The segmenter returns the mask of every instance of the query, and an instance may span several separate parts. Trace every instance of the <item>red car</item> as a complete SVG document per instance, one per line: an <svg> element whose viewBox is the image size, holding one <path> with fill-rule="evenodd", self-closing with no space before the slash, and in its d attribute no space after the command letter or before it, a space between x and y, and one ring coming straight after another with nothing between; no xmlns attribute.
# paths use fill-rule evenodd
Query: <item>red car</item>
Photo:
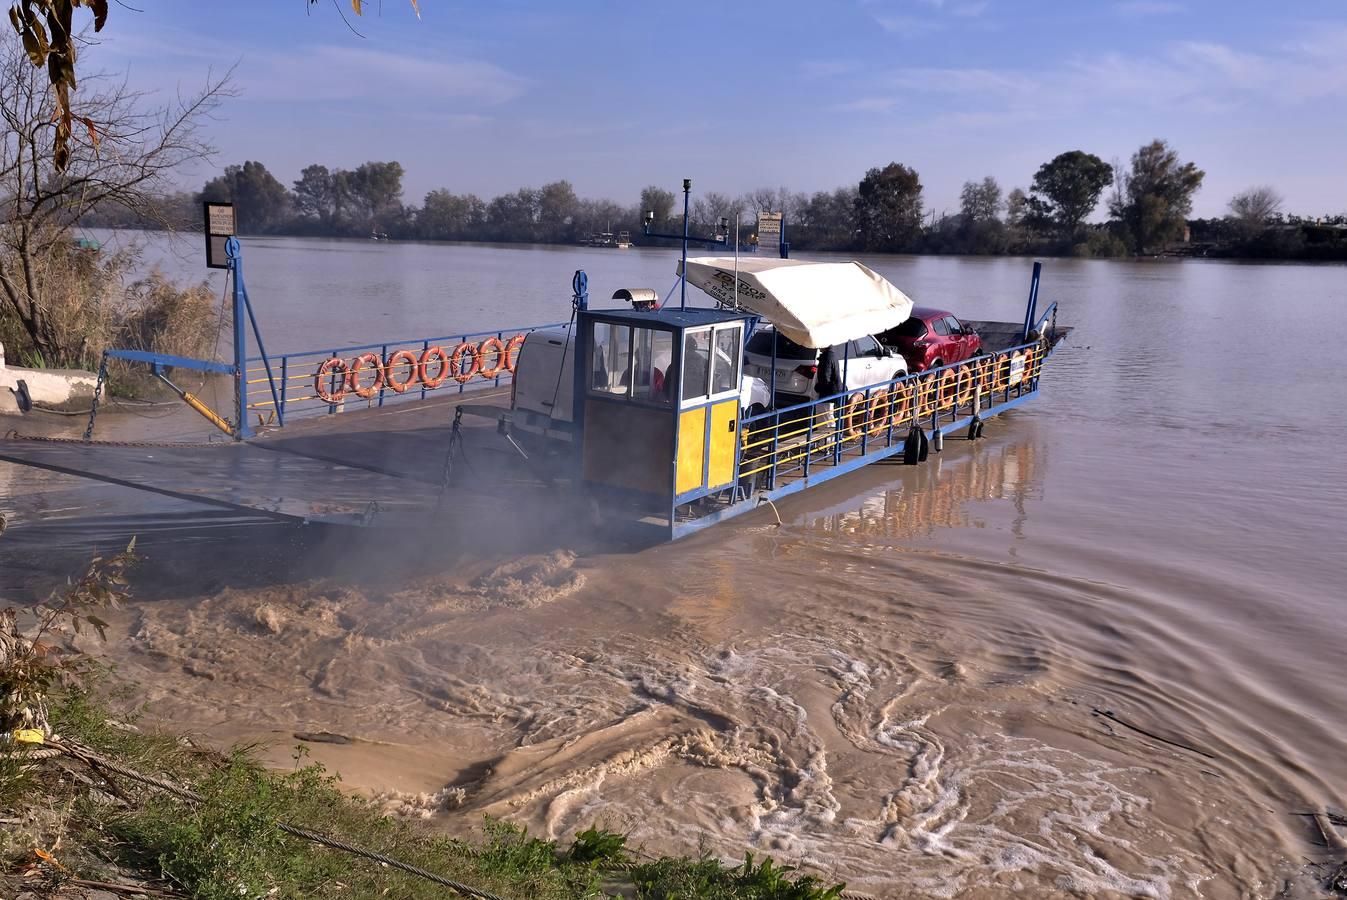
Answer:
<svg viewBox="0 0 1347 900"><path fill-rule="evenodd" d="M974 329L947 311L922 307L914 307L910 319L878 336L882 343L899 351L907 361L910 373L966 360L979 354L981 350L981 339Z"/></svg>

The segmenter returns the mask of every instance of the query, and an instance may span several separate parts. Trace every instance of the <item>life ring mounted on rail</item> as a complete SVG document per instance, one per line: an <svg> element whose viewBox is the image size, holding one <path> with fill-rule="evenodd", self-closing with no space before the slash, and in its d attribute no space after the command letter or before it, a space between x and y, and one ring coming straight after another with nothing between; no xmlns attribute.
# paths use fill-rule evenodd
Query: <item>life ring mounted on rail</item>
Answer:
<svg viewBox="0 0 1347 900"><path fill-rule="evenodd" d="M481 364L481 356L476 346L465 341L456 346L450 357L449 364L450 375L461 384L467 383L479 371ZM463 368L463 356L466 354L470 356L471 362L467 369Z"/></svg>
<svg viewBox="0 0 1347 900"><path fill-rule="evenodd" d="M860 393L855 393L846 398L842 414L843 440L859 439L865 427L866 407L865 397Z"/></svg>
<svg viewBox="0 0 1347 900"><path fill-rule="evenodd" d="M378 355L372 352L365 352L356 357L352 362L347 379L349 389L359 397L363 399L371 399L376 396L385 383L384 369L382 361ZM361 372L367 368L373 368L375 379L368 385L361 383Z"/></svg>
<svg viewBox="0 0 1347 900"><path fill-rule="evenodd" d="M888 426L892 402L890 392L887 388L878 388L872 394L867 409L867 433L872 437L876 437L882 434Z"/></svg>
<svg viewBox="0 0 1347 900"><path fill-rule="evenodd" d="M938 386L936 400L936 409L943 410L955 406L956 402L957 377L955 371L952 367L943 369L938 373Z"/></svg>
<svg viewBox="0 0 1347 900"><path fill-rule="evenodd" d="M478 368L478 375L485 380L496 380L505 368L506 358L505 344L497 337L491 337L481 342L477 350ZM494 364L491 368L487 368L485 362L489 353L494 354Z"/></svg>
<svg viewBox="0 0 1347 900"><path fill-rule="evenodd" d="M974 364L969 363L960 366L956 369L954 402L956 406L962 406L972 402L976 389L976 380Z"/></svg>
<svg viewBox="0 0 1347 900"><path fill-rule="evenodd" d="M315 393L320 399L329 404L339 403L346 395L349 372L348 366L344 360L334 355L324 360L317 369L314 383Z"/></svg>
<svg viewBox="0 0 1347 900"><path fill-rule="evenodd" d="M409 350L403 349L395 352L386 359L384 375L387 386L397 394L403 393L418 380L420 368L420 361L416 354ZM403 368L406 374L406 378L399 380L394 374L399 368Z"/></svg>
<svg viewBox="0 0 1347 900"><path fill-rule="evenodd" d="M914 385L913 381L902 380L894 384L890 394L890 413L893 426L900 426L910 419L913 407Z"/></svg>
<svg viewBox="0 0 1347 900"><path fill-rule="evenodd" d="M428 389L438 388L450 374L450 358L443 348L437 345L432 345L423 352L419 360L417 370L417 376L422 385ZM436 374L432 377L429 372L432 363L436 364Z"/></svg>
<svg viewBox="0 0 1347 900"><path fill-rule="evenodd" d="M504 367L509 373L514 374L516 370L517 362L517 354L519 350L525 342L526 336L523 332L513 336L505 343L504 352Z"/></svg>

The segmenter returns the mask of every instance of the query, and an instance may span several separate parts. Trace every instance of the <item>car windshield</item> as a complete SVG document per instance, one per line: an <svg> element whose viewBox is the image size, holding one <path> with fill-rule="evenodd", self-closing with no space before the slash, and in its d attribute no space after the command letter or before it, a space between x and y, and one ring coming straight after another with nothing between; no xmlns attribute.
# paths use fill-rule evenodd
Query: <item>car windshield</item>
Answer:
<svg viewBox="0 0 1347 900"><path fill-rule="evenodd" d="M922 337L928 332L925 324L921 319L915 318L910 318L890 331L887 336L895 338L918 338Z"/></svg>
<svg viewBox="0 0 1347 900"><path fill-rule="evenodd" d="M757 332L749 339L746 349L748 353L768 357L772 355L773 338L775 338L776 350L776 355L779 359L810 360L817 358L818 350L802 347L773 329L766 329Z"/></svg>

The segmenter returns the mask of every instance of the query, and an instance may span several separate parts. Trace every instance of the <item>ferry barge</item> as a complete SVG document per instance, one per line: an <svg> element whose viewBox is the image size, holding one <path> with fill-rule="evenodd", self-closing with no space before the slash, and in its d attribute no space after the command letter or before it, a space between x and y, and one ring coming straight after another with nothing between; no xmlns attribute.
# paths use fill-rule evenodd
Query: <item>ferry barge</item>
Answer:
<svg viewBox="0 0 1347 900"><path fill-rule="evenodd" d="M500 503L498 485L483 483L482 470L525 490L561 491L623 529L674 540L867 465L894 457L918 465L955 433L978 440L987 421L1039 396L1045 363L1069 329L1057 325L1057 304L1037 310L1041 264L1035 263L1023 322L974 322L986 352L977 358L788 406L747 402L743 372L744 345L755 329L771 324L795 340L822 347L857 329L873 332L904 312L890 295L897 289L876 287L876 303L849 303L845 295L821 295L809 304L781 298L772 271L820 264L756 259L753 271L732 270L728 259L690 259L678 274L715 298L716 307L656 307L654 291L618 290L615 308L591 309L584 272L573 278L571 322L267 356L254 322L257 355L247 357L244 324L252 321L237 239L229 238L235 302L235 362L231 364L137 351L110 351L107 356L143 364L169 385L176 370L215 372L234 380L233 417L207 409L197 397L177 391L233 440L209 446L106 443L93 440L97 401L83 441L55 441L11 435L0 441L0 460L82 476L159 494L289 520L366 525L434 518L447 507L460 510ZM527 414L513 403L516 377L545 333L561 350L562 369L549 369L557 388L540 449ZM453 477L465 447L478 454L472 484Z"/></svg>

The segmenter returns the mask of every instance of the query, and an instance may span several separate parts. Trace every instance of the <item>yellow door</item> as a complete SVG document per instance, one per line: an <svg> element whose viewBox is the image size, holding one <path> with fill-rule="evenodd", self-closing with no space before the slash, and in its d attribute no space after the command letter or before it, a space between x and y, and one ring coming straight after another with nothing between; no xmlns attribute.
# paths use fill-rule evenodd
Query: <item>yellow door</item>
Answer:
<svg viewBox="0 0 1347 900"><path fill-rule="evenodd" d="M705 464L704 453L707 408L703 406L683 411L679 417L678 450L676 481L676 494L680 495L704 485Z"/></svg>
<svg viewBox="0 0 1347 900"><path fill-rule="evenodd" d="M710 451L708 457L707 488L714 489L733 483L738 440L739 401L738 397L711 405L710 422Z"/></svg>

